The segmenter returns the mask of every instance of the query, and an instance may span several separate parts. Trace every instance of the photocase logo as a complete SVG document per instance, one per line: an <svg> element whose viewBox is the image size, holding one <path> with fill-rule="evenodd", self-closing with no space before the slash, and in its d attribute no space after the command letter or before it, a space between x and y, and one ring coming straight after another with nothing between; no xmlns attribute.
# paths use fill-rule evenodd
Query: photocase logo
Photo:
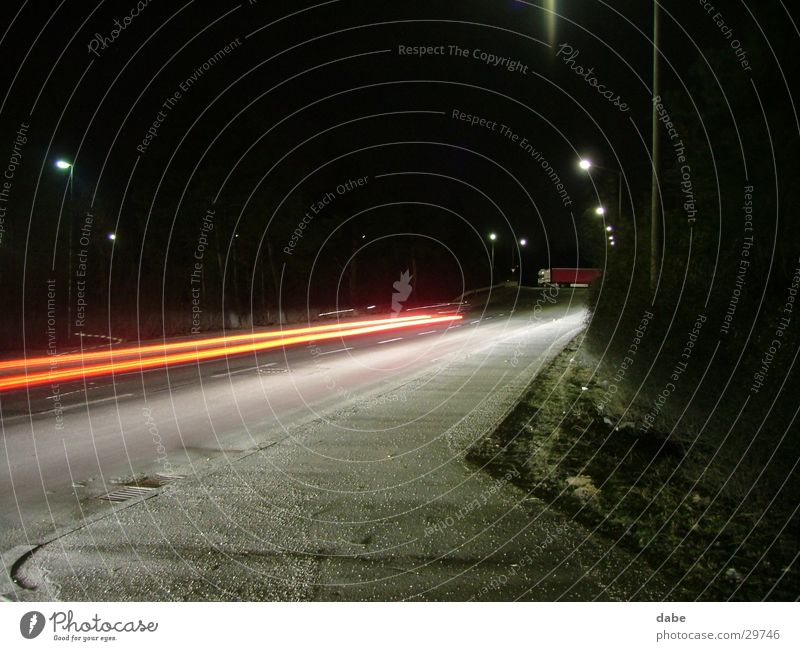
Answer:
<svg viewBox="0 0 800 651"><path fill-rule="evenodd" d="M392 315L393 317L398 315L402 309L402 305L408 298L412 290L412 287L410 281L412 277L408 269L405 272L401 273L400 279L392 284L395 291L392 295Z"/></svg>
<svg viewBox="0 0 800 651"><path fill-rule="evenodd" d="M23 637L27 639L31 639L35 638L43 631L45 623L45 619L43 614L37 611L30 611L22 616L20 623L20 631Z"/></svg>

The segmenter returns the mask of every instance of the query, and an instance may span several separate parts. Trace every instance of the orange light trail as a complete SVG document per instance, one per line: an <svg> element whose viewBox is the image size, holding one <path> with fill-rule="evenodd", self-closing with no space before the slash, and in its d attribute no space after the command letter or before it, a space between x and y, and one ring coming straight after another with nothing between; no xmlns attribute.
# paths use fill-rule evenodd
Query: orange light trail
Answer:
<svg viewBox="0 0 800 651"><path fill-rule="evenodd" d="M255 341L274 338L346 329L379 324L415 321L432 318L428 315L413 316L345 322L339 322L332 324L263 332L253 332L249 334L225 336L176 342L168 344L153 344L145 346L130 346L122 348L90 352L83 352L54 356L46 356L0 361L0 371L9 370L22 370L40 367L69 365L73 362L80 364L87 362L120 358L181 350L186 350L219 344L237 343L244 341Z"/></svg>
<svg viewBox="0 0 800 651"><path fill-rule="evenodd" d="M355 322L371 324L363 326L334 331L313 332L259 342L154 356L149 358L107 363L57 370L41 371L36 373L12 375L0 378L0 391L70 380L94 377L122 372L128 372L150 368L204 360L304 343L322 341L396 329L408 328L463 319L460 315L437 317L424 316L425 318L385 319L378 322ZM329 330L330 326L318 326ZM314 329L304 328L299 330L307 331ZM284 336L290 331L283 331ZM244 338L252 338L249 334Z"/></svg>

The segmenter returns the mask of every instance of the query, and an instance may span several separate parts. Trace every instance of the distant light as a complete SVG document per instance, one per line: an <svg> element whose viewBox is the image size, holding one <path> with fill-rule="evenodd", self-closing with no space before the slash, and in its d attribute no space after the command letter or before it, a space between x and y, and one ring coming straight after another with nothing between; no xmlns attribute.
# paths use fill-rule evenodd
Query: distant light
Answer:
<svg viewBox="0 0 800 651"><path fill-rule="evenodd" d="M109 233L107 237L108 237L108 239L113 241L116 240L116 234L114 233Z"/></svg>
<svg viewBox="0 0 800 651"><path fill-rule="evenodd" d="M615 246L615 242L612 240L610 243L611 246Z"/></svg>
<svg viewBox="0 0 800 651"><path fill-rule="evenodd" d="M587 170L591 168L592 164L590 160L586 159L581 159L579 162L579 167L583 170Z"/></svg>
<svg viewBox="0 0 800 651"><path fill-rule="evenodd" d="M523 238L520 241L520 245L522 246L526 246L527 244L527 239Z"/></svg>
<svg viewBox="0 0 800 651"><path fill-rule="evenodd" d="M601 216L605 214L605 210L604 207L600 206L598 206L595 210L595 214L598 214L596 215Z"/></svg>
<svg viewBox="0 0 800 651"><path fill-rule="evenodd" d="M361 238L364 239L366 238L366 235L364 234L362 234Z"/></svg>
<svg viewBox="0 0 800 651"><path fill-rule="evenodd" d="M613 227L611 225L607 225L609 226L606 226L606 231L609 232L613 231Z"/></svg>
<svg viewBox="0 0 800 651"><path fill-rule="evenodd" d="M491 241L495 241L497 239L497 235L493 232L489 234L489 238Z"/></svg>
<svg viewBox="0 0 800 651"><path fill-rule="evenodd" d="M375 309L376 307L376 305L373 305L369 306L365 309L372 310L370 309Z"/></svg>
<svg viewBox="0 0 800 651"><path fill-rule="evenodd" d="M55 164L57 168L62 169L68 169L72 167L70 163L63 160L57 160Z"/></svg>

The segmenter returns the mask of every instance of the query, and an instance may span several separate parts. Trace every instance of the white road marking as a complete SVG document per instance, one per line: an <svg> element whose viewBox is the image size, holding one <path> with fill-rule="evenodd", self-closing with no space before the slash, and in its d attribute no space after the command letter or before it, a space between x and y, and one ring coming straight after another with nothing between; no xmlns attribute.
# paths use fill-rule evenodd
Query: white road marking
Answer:
<svg viewBox="0 0 800 651"><path fill-rule="evenodd" d="M66 396L85 393L87 391L100 389L105 387L88 386L84 392L84 389L69 392L59 393L55 395L49 396L45 396L44 400L52 400L59 399Z"/></svg>
<svg viewBox="0 0 800 651"><path fill-rule="evenodd" d="M143 374L155 372L165 372L172 369L183 368L192 366L196 367L200 364L218 360L198 360L200 361L195 361L178 364L174 364L165 366L164 365L148 369L143 369L139 371L133 369L128 373L135 373L139 372ZM149 358L143 358L144 362Z"/></svg>
<svg viewBox="0 0 800 651"><path fill-rule="evenodd" d="M133 396L133 393L127 393L123 394L120 394L83 403L73 404L62 407L61 411L67 411L79 408L87 407L98 404L104 403L110 401Z"/></svg>
<svg viewBox="0 0 800 651"><path fill-rule="evenodd" d="M320 356L338 353L345 352L354 349L351 347L345 347L347 348L338 349L336 350L323 352L317 354Z"/></svg>
<svg viewBox="0 0 800 651"><path fill-rule="evenodd" d="M393 342L398 341L403 339L402 337L399 337L390 339L387 340L379 341L378 344L384 344Z"/></svg>
<svg viewBox="0 0 800 651"><path fill-rule="evenodd" d="M212 378L227 376L242 373L260 370L260 369L265 368L276 365L276 362L271 362L262 365L244 368L233 371L227 372L221 372L213 374Z"/></svg>
<svg viewBox="0 0 800 651"><path fill-rule="evenodd" d="M432 330L430 331L423 332L421 333L417 333L417 336L420 336L435 333L436 331L437 330Z"/></svg>

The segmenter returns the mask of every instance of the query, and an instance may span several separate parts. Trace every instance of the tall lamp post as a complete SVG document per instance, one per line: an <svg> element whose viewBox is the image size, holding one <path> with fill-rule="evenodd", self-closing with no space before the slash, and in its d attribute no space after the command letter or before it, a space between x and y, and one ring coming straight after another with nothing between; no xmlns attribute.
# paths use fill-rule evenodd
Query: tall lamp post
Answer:
<svg viewBox="0 0 800 651"><path fill-rule="evenodd" d="M68 302L67 309L68 316L67 331L67 343L71 342L72 338L72 269L73 247L73 208L72 204L73 198L73 180L74 164L60 159L55 162L56 168L60 170L69 170L68 180L70 205L68 211L67 227L68 229L68 268L67 291L67 298Z"/></svg>
<svg viewBox="0 0 800 651"><path fill-rule="evenodd" d="M494 279L494 268L495 246L495 242L497 238L496 233L492 232L487 235L491 243L491 256L490 260L491 270L492 279Z"/></svg>
<svg viewBox="0 0 800 651"><path fill-rule="evenodd" d="M661 217L659 209L658 179L660 166L659 125L657 109L657 102L652 100L652 113L651 156L652 162L651 193L650 284L651 290L655 291L660 265L662 230ZM653 4L653 50L652 73L652 94L653 100L660 95L659 52L660 33L659 26L659 2L655 0Z"/></svg>

